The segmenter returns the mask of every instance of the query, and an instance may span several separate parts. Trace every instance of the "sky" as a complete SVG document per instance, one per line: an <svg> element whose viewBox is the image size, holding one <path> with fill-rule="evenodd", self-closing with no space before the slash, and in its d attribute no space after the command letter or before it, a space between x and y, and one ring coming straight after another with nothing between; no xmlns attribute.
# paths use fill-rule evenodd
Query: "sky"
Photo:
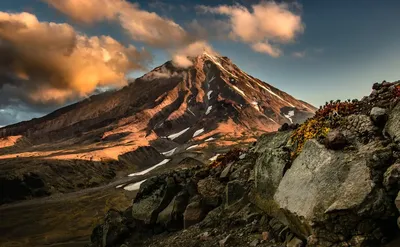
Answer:
<svg viewBox="0 0 400 247"><path fill-rule="evenodd" d="M42 116L71 102L75 102L107 88L117 88L126 85L128 78L138 77L169 60L182 67L191 66L186 56L195 56L205 50L227 56L244 71L296 97L317 106L322 105L331 99L348 99L359 98L370 93L372 84L376 82L400 80L400 20L398 16L400 0L326 0L310 1L206 0L202 1L168 0L129 1L123 0L14 0L0 2L0 122L1 126Z"/></svg>

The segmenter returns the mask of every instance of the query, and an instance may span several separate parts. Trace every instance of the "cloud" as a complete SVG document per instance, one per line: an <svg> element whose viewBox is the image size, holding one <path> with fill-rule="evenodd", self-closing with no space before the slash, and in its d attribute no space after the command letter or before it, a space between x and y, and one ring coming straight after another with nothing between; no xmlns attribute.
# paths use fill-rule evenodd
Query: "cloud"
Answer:
<svg viewBox="0 0 400 247"><path fill-rule="evenodd" d="M175 66L183 68L185 68L189 67L193 65L193 63L190 58L191 57L195 57L203 53L204 52L206 52L210 54L216 54L216 53L210 45L205 41L197 41L181 49L177 50L173 56L172 62L173 62Z"/></svg>
<svg viewBox="0 0 400 247"><path fill-rule="evenodd" d="M273 57L279 57L282 53L282 52L279 48L271 46L269 43L265 42L264 43L260 42L258 43L252 44L252 46L251 46L253 50L260 53L264 53L268 54Z"/></svg>
<svg viewBox="0 0 400 247"><path fill-rule="evenodd" d="M67 24L61 24L49 22L39 22L35 15L27 13L10 13L0 12L0 64L0 87L3 93L6 87L15 99L28 103L35 103L48 104L53 103L62 104L67 101L86 96L90 94L99 86L114 86L118 87L126 84L125 74L130 71L144 69L151 59L150 54L144 50L139 50L132 46L124 46L109 36L91 37L76 32L73 27ZM12 96L4 95L8 100Z"/></svg>
<svg viewBox="0 0 400 247"><path fill-rule="evenodd" d="M296 52L294 52L293 51L292 56L298 58L302 58L306 56L306 51L300 51Z"/></svg>
<svg viewBox="0 0 400 247"><path fill-rule="evenodd" d="M85 23L92 23L107 20L117 21L121 26L130 36L134 40L157 47L166 48L178 47L189 44L195 40L179 25L172 20L158 16L158 14L139 9L138 4L133 4L124 0L43 0L61 12L67 15L73 19Z"/></svg>
<svg viewBox="0 0 400 247"><path fill-rule="evenodd" d="M230 32L229 37L234 40L246 43L251 45L253 49L259 52L267 53L276 57L276 55L281 53L278 48L273 46L272 43L279 43L284 44L293 42L298 35L304 32L304 28L305 28L300 15L291 10L292 5L284 3L266 2L262 2L257 4L253 4L250 10L244 6L237 4L232 6L226 5L221 5L216 7L212 7L201 5L196 8L201 12L227 16L227 21L230 26ZM296 4L295 8L298 9Z"/></svg>

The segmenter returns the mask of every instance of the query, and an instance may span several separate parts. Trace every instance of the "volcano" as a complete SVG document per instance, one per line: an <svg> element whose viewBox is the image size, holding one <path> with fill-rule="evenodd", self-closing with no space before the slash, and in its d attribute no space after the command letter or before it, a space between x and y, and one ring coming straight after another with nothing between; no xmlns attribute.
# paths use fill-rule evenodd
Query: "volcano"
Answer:
<svg viewBox="0 0 400 247"><path fill-rule="evenodd" d="M159 164L178 164L189 158L203 164L220 153L236 146L246 145L255 141L255 137L263 133L275 131L284 123L300 123L314 114L316 108L246 73L236 66L229 58L204 53L199 56L191 58L193 65L185 69L175 66L173 62L169 61L130 83L125 87L117 91L111 91L92 96L80 102L62 108L43 117L0 128L0 180L15 187L22 183L27 184L25 180L34 181L35 186L52 188L38 191L31 188L20 188L23 197L27 194L43 194L59 192L62 187L67 191L89 186L93 186L115 176L116 171L126 169L138 172L142 172ZM76 180L90 180L96 174L101 174L102 181L72 183L69 174ZM59 179L61 172L64 180Z"/></svg>

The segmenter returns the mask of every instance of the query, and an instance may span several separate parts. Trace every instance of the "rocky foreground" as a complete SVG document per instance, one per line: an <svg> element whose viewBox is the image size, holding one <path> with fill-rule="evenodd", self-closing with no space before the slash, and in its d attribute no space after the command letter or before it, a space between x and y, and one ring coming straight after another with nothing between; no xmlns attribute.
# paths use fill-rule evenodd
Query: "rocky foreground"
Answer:
<svg viewBox="0 0 400 247"><path fill-rule="evenodd" d="M399 235L400 185L400 100L400 81L393 83L374 84L371 95L360 100L328 102L318 110L315 116L299 126L284 124L279 132L262 135L253 146L245 150L236 149L218 157L216 161L205 167L197 167L178 170L150 178L141 184L139 191L131 206L123 212L112 210L107 213L103 223L93 230L90 246L115 246L119 247L140 246L323 246L383 246Z"/></svg>

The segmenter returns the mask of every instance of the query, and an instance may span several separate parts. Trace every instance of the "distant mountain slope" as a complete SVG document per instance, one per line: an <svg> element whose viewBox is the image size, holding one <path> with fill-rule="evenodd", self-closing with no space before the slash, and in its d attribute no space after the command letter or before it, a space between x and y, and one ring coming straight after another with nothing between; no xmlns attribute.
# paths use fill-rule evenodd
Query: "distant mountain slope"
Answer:
<svg viewBox="0 0 400 247"><path fill-rule="evenodd" d="M45 194L57 191L70 191L103 183L114 177L118 171L132 171L139 172L160 164L172 167L184 161L192 159L189 163L206 162L211 158L237 145L241 146L252 143L259 134L276 130L284 123L300 123L314 114L315 108L311 105L296 99L284 92L247 74L241 70L226 57L213 56L206 53L192 59L194 65L184 70L176 67L170 61L158 67L119 90L96 95L75 104L69 105L43 117L0 128L0 179L19 191L9 191L9 196L16 194ZM46 192L31 192L25 189L25 179L32 180L32 176L40 181Z"/></svg>
<svg viewBox="0 0 400 247"><path fill-rule="evenodd" d="M20 136L27 140L30 147L37 145L56 144L57 149L69 148L73 145L85 146L108 147L122 144L130 148L113 149L113 154L97 154L85 156L96 159L111 157L112 159L126 151L131 151L140 146L148 145L152 142L169 142L164 146L172 146L198 139L206 139L212 136L220 137L247 138L256 133L274 131L283 123L300 123L313 114L316 109L311 105L297 99L247 74L241 70L226 57L217 57L206 53L193 59L194 65L187 69L180 69L173 66L172 61L158 67L119 91L109 92L94 96L72 105L60 109L44 117L8 126L0 129L0 138Z"/></svg>

